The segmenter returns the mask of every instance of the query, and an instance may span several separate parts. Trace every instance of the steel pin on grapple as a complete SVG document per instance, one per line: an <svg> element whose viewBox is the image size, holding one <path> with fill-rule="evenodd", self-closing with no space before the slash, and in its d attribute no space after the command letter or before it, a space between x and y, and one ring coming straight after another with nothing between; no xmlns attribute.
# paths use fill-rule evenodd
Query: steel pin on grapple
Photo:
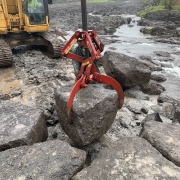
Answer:
<svg viewBox="0 0 180 180"><path fill-rule="evenodd" d="M70 93L67 106L68 108L68 119L70 124L72 124L73 123L70 117L70 114L74 98L77 92L82 88L86 88L90 82L96 81L97 82L111 85L117 92L119 96L120 100L119 110L122 106L124 101L124 94L120 84L114 79L106 75L103 75L99 73L96 67L93 62L96 61L100 60L101 56L100 53L104 50L104 46L100 41L95 31L93 30L87 30L87 15L86 4L86 0L81 0L82 22L82 26L83 30L81 31L76 31L74 34L66 44L63 49L62 48L61 54L66 57L76 61L81 62L81 67L78 76L76 77L76 81ZM74 44L77 42L78 38L82 38L84 40L84 44L83 48L85 48L85 58L82 57L75 54L71 52L70 51Z"/></svg>

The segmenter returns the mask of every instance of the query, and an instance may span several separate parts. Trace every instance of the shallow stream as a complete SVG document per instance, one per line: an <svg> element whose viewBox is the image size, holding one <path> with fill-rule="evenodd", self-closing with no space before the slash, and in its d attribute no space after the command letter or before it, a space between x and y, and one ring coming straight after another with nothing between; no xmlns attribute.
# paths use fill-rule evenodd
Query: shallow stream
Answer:
<svg viewBox="0 0 180 180"><path fill-rule="evenodd" d="M176 52L180 52L180 49L178 45L163 43L155 42L151 37L153 36L149 35L145 35L139 31L143 27L141 26L137 26L137 21L140 18L134 15L121 15L124 17L131 17L132 21L130 25L123 25L119 27L113 35L118 36L113 39L118 40L118 41L107 46L106 49L111 48L112 51L120 52L129 56L137 57L140 56L144 55L149 56L156 62L160 63L165 71L160 72L156 72L159 74L163 74L167 79L165 82L161 83L165 88L166 89L165 93L169 96L175 99L180 99L180 89L179 91L180 85L180 56L173 53ZM167 61L159 61L159 59L154 52L159 51L168 52L173 60ZM113 48L111 47L115 47L115 49Z"/></svg>

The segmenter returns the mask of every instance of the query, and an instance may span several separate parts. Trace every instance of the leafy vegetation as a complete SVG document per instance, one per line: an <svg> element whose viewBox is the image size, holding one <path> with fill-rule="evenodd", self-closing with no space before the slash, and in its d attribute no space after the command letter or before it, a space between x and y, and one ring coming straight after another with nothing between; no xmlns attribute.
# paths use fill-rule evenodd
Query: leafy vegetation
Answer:
<svg viewBox="0 0 180 180"><path fill-rule="evenodd" d="M180 12L180 5L176 6L173 6L173 9Z"/></svg>
<svg viewBox="0 0 180 180"><path fill-rule="evenodd" d="M174 5L176 5L177 1L178 0L161 0L160 3L160 4L164 5L165 9L172 10Z"/></svg>
<svg viewBox="0 0 180 180"><path fill-rule="evenodd" d="M168 10L180 11L180 4L179 0L153 0L153 6L151 6L147 8L143 11L138 12L137 15L137 16L144 17L144 16L147 12L151 12L163 10L167 9Z"/></svg>
<svg viewBox="0 0 180 180"><path fill-rule="evenodd" d="M165 9L164 6L151 6L149 7L145 9L147 10L139 11L137 14L137 16L144 17L147 12L156 12L154 11L164 10Z"/></svg>

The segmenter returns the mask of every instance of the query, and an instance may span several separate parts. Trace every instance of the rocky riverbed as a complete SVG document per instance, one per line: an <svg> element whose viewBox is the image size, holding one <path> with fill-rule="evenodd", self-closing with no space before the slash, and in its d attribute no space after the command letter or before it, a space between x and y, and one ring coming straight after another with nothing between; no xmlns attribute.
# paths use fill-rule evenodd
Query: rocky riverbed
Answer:
<svg viewBox="0 0 180 180"><path fill-rule="evenodd" d="M178 47L179 39L178 29L179 25L177 18L178 14L172 19L170 15L163 19L158 18L158 14L149 15L144 19L138 20L132 18L138 11L146 8L151 2L145 3L141 0L126 1L122 0L118 0L114 2L104 3L91 3L87 5L88 17L88 25L89 29L95 29L101 39L105 45L105 50L100 67L101 73L107 73L108 69L103 62L105 58L113 52L118 54L112 58L112 65L118 56L122 56L121 60L126 60L122 66L127 69L128 62L133 56L135 63L146 64L151 75L150 83L144 85L140 85L141 78L137 80L132 72L138 65L127 74L127 79L129 78L133 81L129 84L121 82L125 85L124 92L125 96L123 108L118 110L113 123L107 132L101 137L97 139L91 144L84 146L80 146L73 142L63 130L59 122L55 98L55 89L60 89L65 86L74 84L75 78L71 60L66 58L55 59L51 59L42 54L41 50L30 47L21 47L13 50L14 62L13 67L0 69L0 117L1 121L0 126L0 159L2 163L0 166L0 179L4 180L9 179L53 179L51 180L62 179L84 180L89 179L96 180L109 179L107 180L123 179L150 179L180 180L180 146L179 141L180 135L179 126L180 102L179 93L180 81L178 76L178 72L180 64L178 60L180 51ZM67 38L75 31L81 27L81 8L80 1L70 1L67 3L58 3L49 5L49 9L51 26L50 33L55 35L53 29L55 27L61 31ZM146 36L145 39L152 42L153 46L158 47L156 42L161 42L161 49L157 51L142 44L142 49L132 49L126 44L131 43L135 47L139 47L138 38L131 36L124 37L123 34L117 34L117 28L126 27L133 28L133 23L142 27L141 34L145 33L145 29L149 29L157 36ZM125 49L119 50L118 46L124 45Z"/></svg>

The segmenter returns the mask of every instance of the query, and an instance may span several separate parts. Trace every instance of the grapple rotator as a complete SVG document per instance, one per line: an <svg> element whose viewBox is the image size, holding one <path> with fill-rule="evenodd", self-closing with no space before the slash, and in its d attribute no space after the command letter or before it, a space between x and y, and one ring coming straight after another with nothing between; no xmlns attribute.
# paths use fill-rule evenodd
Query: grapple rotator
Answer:
<svg viewBox="0 0 180 180"><path fill-rule="evenodd" d="M100 52L101 53L104 49L104 46L99 39L95 31L93 30L87 30L87 15L86 4L86 0L81 0L82 22L83 31L76 31L74 34L62 49L61 54L66 57L76 61L81 62L81 67L79 72L76 78L76 81L70 93L67 106L68 108L68 119L70 124L72 124L72 121L70 117L70 113L72 106L73 101L76 94L81 88L85 88L87 87L89 83L91 83L95 81L101 83L111 85L117 92L119 96L120 100L119 109L122 107L124 100L124 94L121 86L116 80L109 76L105 75L99 73L96 67L93 62L96 61L100 60L101 56ZM82 57L70 52L71 49L80 37L82 40L83 38L84 42L83 48L85 48L85 58Z"/></svg>

